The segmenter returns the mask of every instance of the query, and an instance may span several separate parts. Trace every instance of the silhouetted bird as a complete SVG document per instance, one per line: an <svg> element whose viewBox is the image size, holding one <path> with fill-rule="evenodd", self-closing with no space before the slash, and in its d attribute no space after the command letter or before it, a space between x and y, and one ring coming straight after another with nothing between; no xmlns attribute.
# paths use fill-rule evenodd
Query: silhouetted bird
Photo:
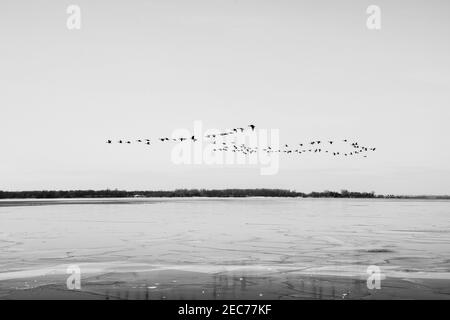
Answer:
<svg viewBox="0 0 450 320"><path fill-rule="evenodd" d="M251 125L253 124L249 125L249 126L252 130L253 132L255 128L255 125Z"/></svg>
<svg viewBox="0 0 450 320"><path fill-rule="evenodd" d="M110 144L113 142L111 140L107 140L107 143Z"/></svg>

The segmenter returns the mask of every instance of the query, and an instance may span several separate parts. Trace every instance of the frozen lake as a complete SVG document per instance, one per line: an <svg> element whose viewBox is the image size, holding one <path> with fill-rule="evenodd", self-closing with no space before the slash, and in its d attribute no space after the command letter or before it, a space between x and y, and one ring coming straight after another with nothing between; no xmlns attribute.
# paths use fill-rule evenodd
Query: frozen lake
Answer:
<svg viewBox="0 0 450 320"><path fill-rule="evenodd" d="M130 299L225 298L261 299L270 298L307 298L330 299L353 298L450 298L450 201L418 200L313 199L263 198L195 199L191 198L153 199L105 199L0 201L0 298L126 298ZM79 267L81 272L81 291L71 291L66 288L67 267L73 265ZM382 272L381 289L369 290L366 284L367 268L372 265L378 266Z"/></svg>

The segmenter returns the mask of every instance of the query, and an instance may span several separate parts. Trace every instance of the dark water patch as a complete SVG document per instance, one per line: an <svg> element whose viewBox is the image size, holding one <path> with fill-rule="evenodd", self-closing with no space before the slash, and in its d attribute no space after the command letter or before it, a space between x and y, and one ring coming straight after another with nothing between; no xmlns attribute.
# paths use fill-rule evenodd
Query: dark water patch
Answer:
<svg viewBox="0 0 450 320"><path fill-rule="evenodd" d="M372 253L392 253L396 251L394 251L389 249L383 248L374 248L376 249L371 249L365 250L365 252Z"/></svg>
<svg viewBox="0 0 450 320"><path fill-rule="evenodd" d="M432 229L400 229L396 230L392 230L398 232L422 233L450 233L450 230Z"/></svg>
<svg viewBox="0 0 450 320"><path fill-rule="evenodd" d="M10 207L33 206L39 206L62 205L112 205L139 204L153 204L167 202L163 200L157 200L153 199L149 200L121 199L120 200L114 199L105 199L92 199L70 200L37 200L24 200L22 201L18 200L4 201L0 201L0 207Z"/></svg>

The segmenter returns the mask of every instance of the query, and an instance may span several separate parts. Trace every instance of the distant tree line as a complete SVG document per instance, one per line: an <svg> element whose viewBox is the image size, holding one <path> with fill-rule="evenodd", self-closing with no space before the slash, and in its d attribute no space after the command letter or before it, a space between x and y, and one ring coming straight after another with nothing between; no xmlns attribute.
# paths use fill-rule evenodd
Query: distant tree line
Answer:
<svg viewBox="0 0 450 320"><path fill-rule="evenodd" d="M186 189L179 189L171 191L137 191L113 190L107 189L105 190L52 190L30 191L0 191L0 199L19 199L32 198L37 199L66 198L119 198L142 197L292 197L315 198L385 198L408 199L450 199L450 196L413 196L391 195L377 195L373 192L353 192L346 190L342 190L341 192L329 191L305 193L282 189Z"/></svg>
<svg viewBox="0 0 450 320"><path fill-rule="evenodd" d="M25 191L0 191L0 199L23 198L114 198L137 197L253 197L257 196L266 197L297 197L301 194L293 191L278 189L228 189L218 190L196 189L179 189L171 191L136 191L114 190L107 189L105 190L71 190L65 191L61 190Z"/></svg>

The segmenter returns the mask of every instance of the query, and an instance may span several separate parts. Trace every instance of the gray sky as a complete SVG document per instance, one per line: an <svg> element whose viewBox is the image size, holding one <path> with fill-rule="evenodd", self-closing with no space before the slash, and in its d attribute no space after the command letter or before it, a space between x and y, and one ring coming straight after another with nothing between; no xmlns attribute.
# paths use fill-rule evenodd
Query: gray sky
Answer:
<svg viewBox="0 0 450 320"><path fill-rule="evenodd" d="M382 193L417 194L450 194L450 58L450 1L249 1L245 0L161 1L12 1L2 0L0 4L0 148L0 190L114 188L137 189L280 187L301 191L346 189ZM279 174L263 177L256 167L222 167L203 165L176 165L171 162L169 146L157 146L153 148L113 146L104 144L106 138L159 137L180 128L192 129L193 120L201 120L205 128L227 128L254 123L259 127L280 129L281 142L292 143L314 139L339 139L348 137L379 149L368 158L336 160L329 157L281 158ZM381 7L382 27L378 32L366 29L366 7L372 3ZM66 26L68 4L78 4L82 11L82 30L69 31Z"/></svg>

